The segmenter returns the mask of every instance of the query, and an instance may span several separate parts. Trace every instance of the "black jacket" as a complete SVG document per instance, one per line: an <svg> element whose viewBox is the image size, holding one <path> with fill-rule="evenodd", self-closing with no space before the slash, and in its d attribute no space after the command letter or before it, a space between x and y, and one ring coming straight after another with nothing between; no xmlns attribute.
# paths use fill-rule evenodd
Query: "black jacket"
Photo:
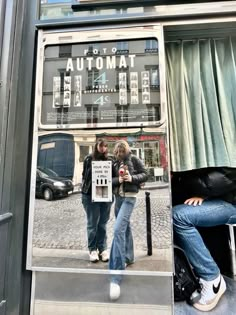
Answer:
<svg viewBox="0 0 236 315"><path fill-rule="evenodd" d="M208 199L221 199L233 204L236 204L236 168L220 167L212 168L214 167L183 172L179 172L173 173L172 182L172 201L173 205L183 203L187 199L193 197L200 197Z"/></svg>
<svg viewBox="0 0 236 315"><path fill-rule="evenodd" d="M148 178L147 172L141 160L134 155L131 154L130 153L124 161L123 160L124 164L128 166L128 170L130 174L132 177L132 182L124 182L123 184L123 188L124 192L133 192L137 193L139 190L140 184L145 182ZM113 189L114 193L118 194L120 184L119 181L119 172L120 162L116 160L113 164L112 175L112 181Z"/></svg>

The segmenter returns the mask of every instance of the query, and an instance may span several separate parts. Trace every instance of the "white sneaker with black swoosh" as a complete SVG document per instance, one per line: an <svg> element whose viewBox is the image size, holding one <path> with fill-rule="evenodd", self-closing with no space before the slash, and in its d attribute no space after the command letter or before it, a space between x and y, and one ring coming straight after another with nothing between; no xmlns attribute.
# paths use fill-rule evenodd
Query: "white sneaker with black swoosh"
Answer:
<svg viewBox="0 0 236 315"><path fill-rule="evenodd" d="M226 284L224 278L220 274L217 278L211 281L207 281L200 278L200 282L202 285L201 297L199 301L193 305L195 308L201 311L209 311L213 309L215 307L226 290Z"/></svg>

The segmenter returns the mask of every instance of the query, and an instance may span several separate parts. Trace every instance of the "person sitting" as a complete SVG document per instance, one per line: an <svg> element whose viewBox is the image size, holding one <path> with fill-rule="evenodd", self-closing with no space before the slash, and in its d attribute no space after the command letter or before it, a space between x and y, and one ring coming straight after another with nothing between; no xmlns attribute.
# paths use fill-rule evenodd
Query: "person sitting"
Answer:
<svg viewBox="0 0 236 315"><path fill-rule="evenodd" d="M184 250L202 285L201 297L199 301L192 306L201 311L210 311L215 307L226 290L226 284L224 279L220 272L219 268L205 245L197 227L211 227L219 225L236 223L236 169L227 167L215 167L182 172L177 172L172 174L172 190L173 216L173 226L175 242Z"/></svg>

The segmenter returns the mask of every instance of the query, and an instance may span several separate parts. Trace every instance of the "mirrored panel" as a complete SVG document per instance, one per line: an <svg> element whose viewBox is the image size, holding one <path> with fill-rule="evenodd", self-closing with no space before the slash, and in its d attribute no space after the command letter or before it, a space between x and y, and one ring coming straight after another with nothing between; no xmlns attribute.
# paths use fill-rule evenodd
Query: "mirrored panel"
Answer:
<svg viewBox="0 0 236 315"><path fill-rule="evenodd" d="M33 266L83 268L107 268L107 264L101 262L94 264L90 262L88 244L88 218L83 202L82 175L86 158L93 152L95 144L101 138L105 140L108 146L108 154L113 164L114 158L113 152L117 141L124 140L129 144L131 153L142 161L149 178L140 188L136 196L137 200L130 220L134 240L135 262L130 268L136 270L151 270L166 271L171 270L170 250L171 246L171 236L169 198L169 184L166 145L166 135L157 129L146 131L141 128L133 130L106 130L99 133L87 133L74 130L69 132L39 132L37 159L36 184L36 196L34 212L33 239ZM107 235L107 245L110 250L114 234L115 214L114 208L116 196L113 196L108 221L106 225ZM99 176L104 179L103 187L109 187L109 181L105 182L106 176L98 164L99 174L96 178L96 166L95 164L94 183L91 184L97 189ZM100 195L99 201L110 203L107 191ZM147 255L152 247L152 256ZM149 230L151 239L146 238ZM147 218L150 210L151 219ZM90 198L94 200L91 190Z"/></svg>
<svg viewBox="0 0 236 315"><path fill-rule="evenodd" d="M118 270L122 274L128 272L163 272L170 275L172 271L172 239L169 186L168 151L164 104L164 75L159 64L163 54L157 35L158 30L131 29L127 37L127 32L119 29L121 39L114 41L117 31L105 31L83 34L64 33L39 35L39 50L37 67L36 100L32 169L30 212L30 228L28 240L28 269L39 270L36 268L77 270L85 272L109 272ZM123 246L119 239L121 233L127 245L125 249L119 249ZM114 266L122 250L121 267ZM90 42L89 38L100 37L100 41ZM64 38L71 39L67 44L59 42Z"/></svg>

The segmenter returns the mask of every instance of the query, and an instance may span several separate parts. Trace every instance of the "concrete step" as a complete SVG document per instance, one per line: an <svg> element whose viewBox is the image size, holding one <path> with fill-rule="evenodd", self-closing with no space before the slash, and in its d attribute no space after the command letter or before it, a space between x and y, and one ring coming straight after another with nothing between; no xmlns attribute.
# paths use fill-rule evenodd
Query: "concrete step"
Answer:
<svg viewBox="0 0 236 315"><path fill-rule="evenodd" d="M122 315L126 314L133 315L143 315L146 311L148 315L172 315L172 310L171 306L155 305L143 305L135 304L137 305L125 304L113 304L91 303L78 303L66 302L44 301L36 300L34 308L34 315Z"/></svg>
<svg viewBox="0 0 236 315"><path fill-rule="evenodd" d="M172 315L172 278L169 273L161 276L154 273L129 275L123 275L121 285L121 297L115 302L110 301L109 294L110 275L106 274L92 273L94 274L80 273L58 272L39 272L33 272L32 297L32 302L31 315L101 315L119 315L124 314L135 315L142 315L146 312L151 315Z"/></svg>

